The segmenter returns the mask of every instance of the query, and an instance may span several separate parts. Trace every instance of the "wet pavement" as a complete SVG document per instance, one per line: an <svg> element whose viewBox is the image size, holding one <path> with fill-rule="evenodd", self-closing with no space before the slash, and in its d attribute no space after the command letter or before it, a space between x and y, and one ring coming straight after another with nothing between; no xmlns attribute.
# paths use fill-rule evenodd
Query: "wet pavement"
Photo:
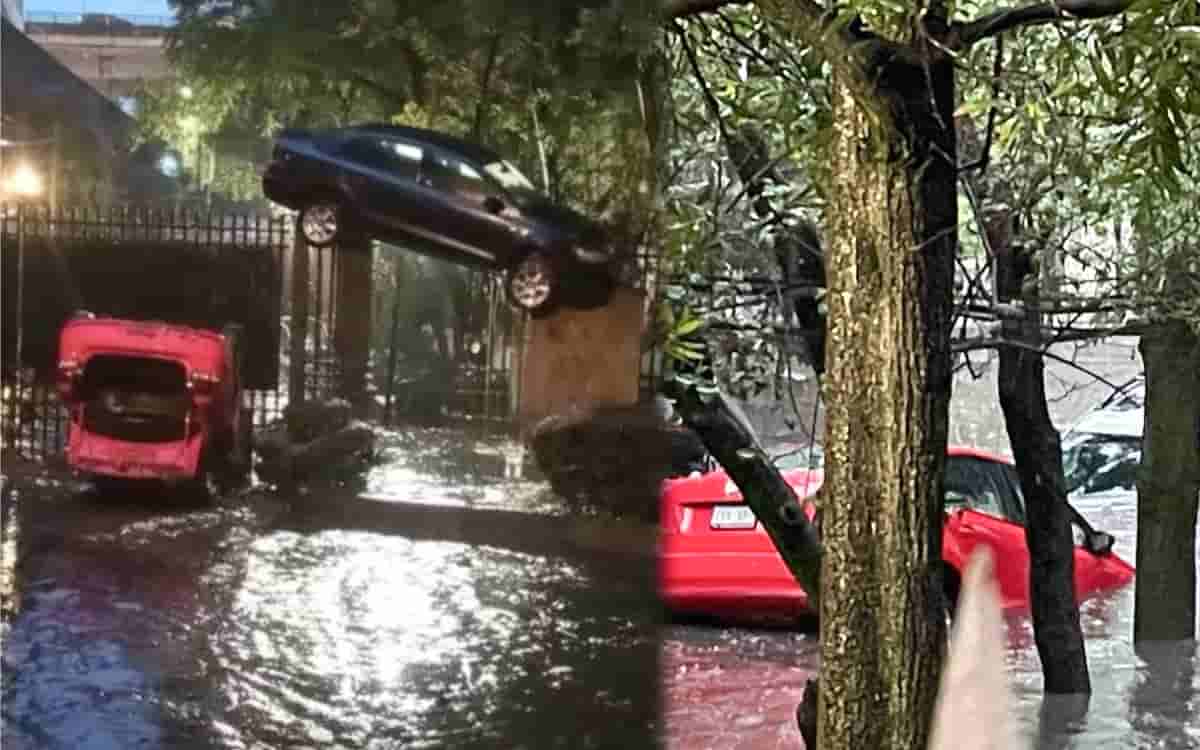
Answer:
<svg viewBox="0 0 1200 750"><path fill-rule="evenodd" d="M364 474L287 497L260 490L220 499L214 507L180 507L167 495L101 498L47 475L6 465L4 569L15 568L15 597L7 595L3 655L3 745L6 750L145 748L653 748L658 694L657 607L646 562L627 550L613 554L590 535L564 544L560 515L540 483L520 478L521 462L503 440L479 441L448 431L394 432L382 441L384 461Z"/></svg>
<svg viewBox="0 0 1200 750"><path fill-rule="evenodd" d="M1200 747L1200 646L1195 642L1155 644L1135 650L1132 644L1133 586L1087 602L1081 609L1093 685L1090 706L1070 699L1043 700L1040 666L1028 617L1010 617L1008 659L1021 726L1030 746L1040 750L1154 748L1169 750ZM802 696L805 681L816 674L820 658L815 636L805 633L674 625L663 632L664 728L668 750L771 750L804 746L795 725L795 708ZM1094 526L1115 534L1117 554L1132 562L1136 551L1136 497L1131 492L1095 496L1075 503Z"/></svg>

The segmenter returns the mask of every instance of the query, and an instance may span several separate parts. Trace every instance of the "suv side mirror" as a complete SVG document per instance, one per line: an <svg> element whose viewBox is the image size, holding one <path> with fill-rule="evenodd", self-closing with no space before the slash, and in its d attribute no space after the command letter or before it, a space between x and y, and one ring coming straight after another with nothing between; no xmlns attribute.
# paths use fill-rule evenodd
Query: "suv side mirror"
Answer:
<svg viewBox="0 0 1200 750"><path fill-rule="evenodd" d="M484 199L483 204L485 210L493 214L499 214L504 210L505 206L504 202L499 198L493 195L489 195Z"/></svg>

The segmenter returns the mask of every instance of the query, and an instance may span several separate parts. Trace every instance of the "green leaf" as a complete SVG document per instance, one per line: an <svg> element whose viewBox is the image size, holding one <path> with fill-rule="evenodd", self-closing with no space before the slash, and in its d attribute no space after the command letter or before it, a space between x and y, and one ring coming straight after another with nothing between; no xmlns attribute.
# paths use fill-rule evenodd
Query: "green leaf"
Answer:
<svg viewBox="0 0 1200 750"><path fill-rule="evenodd" d="M693 317L679 324L674 331L675 335L682 337L691 334L700 329L703 324L703 320Z"/></svg>

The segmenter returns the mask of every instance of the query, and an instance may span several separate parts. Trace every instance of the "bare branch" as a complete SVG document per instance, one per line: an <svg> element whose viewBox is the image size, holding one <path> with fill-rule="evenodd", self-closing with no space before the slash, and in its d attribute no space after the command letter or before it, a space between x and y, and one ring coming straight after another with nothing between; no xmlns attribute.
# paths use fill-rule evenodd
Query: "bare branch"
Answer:
<svg viewBox="0 0 1200 750"><path fill-rule="evenodd" d="M695 78L701 90L704 99L712 117L716 120L723 139L728 142L730 136L725 121L721 115L720 104L711 90L703 73L696 55L689 41L687 31L682 24L675 22L673 25L692 71Z"/></svg>
<svg viewBox="0 0 1200 750"><path fill-rule="evenodd" d="M1051 352L1045 347L1008 339L988 338L954 342L951 350L956 353L962 353L982 349L990 349L1002 347L1011 347L1031 351L1069 366L1087 375L1113 389L1119 391L1120 387L1098 373L1081 365L1069 358L1061 356Z"/></svg>
<svg viewBox="0 0 1200 750"><path fill-rule="evenodd" d="M1072 20L1094 20L1118 15L1126 10L1133 4L1133 0L1057 0L1056 2L1042 3L998 10L971 21L952 23L946 46L954 50L964 49L983 39L1001 34L1007 31L1023 27Z"/></svg>
<svg viewBox="0 0 1200 750"><path fill-rule="evenodd" d="M996 36L996 49L993 67L992 84L992 100L989 110L986 127L985 139L981 156L977 161L959 167L959 173L978 169L982 172L986 171L989 164L991 150L1000 94L1003 69L1003 36Z"/></svg>

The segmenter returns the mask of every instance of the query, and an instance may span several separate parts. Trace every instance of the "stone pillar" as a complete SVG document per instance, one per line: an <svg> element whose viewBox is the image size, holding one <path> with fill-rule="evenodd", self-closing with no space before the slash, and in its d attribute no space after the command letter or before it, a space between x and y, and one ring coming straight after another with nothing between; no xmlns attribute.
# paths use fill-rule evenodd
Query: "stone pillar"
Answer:
<svg viewBox="0 0 1200 750"><path fill-rule="evenodd" d="M644 320L643 304L644 292L621 288L615 291L609 304L599 309L581 310L564 307L546 319L526 321L527 336L521 363L518 422L523 431L544 417L555 415L564 415L597 407L636 404L639 393L639 367Z"/></svg>
<svg viewBox="0 0 1200 750"><path fill-rule="evenodd" d="M340 395L353 405L356 416L363 418L369 415L370 405L366 388L372 332L373 262L373 247L368 239L356 239L340 243L337 248L336 296L334 342L341 364L341 380Z"/></svg>

